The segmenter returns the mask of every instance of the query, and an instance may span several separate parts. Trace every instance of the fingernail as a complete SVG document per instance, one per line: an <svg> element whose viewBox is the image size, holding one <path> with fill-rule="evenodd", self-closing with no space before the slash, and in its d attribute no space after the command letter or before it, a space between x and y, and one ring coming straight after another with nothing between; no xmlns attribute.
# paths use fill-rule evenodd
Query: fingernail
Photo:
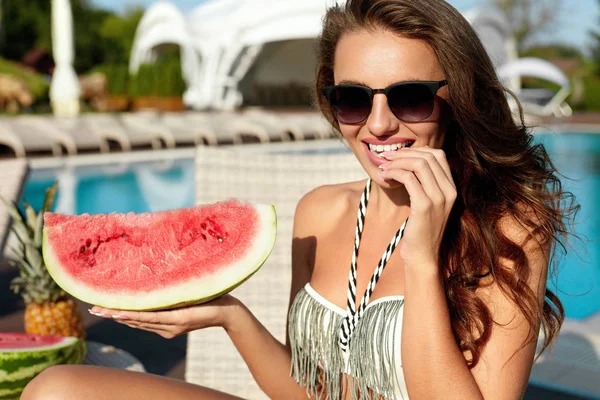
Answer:
<svg viewBox="0 0 600 400"><path fill-rule="evenodd" d="M105 317L103 318L107 317L107 315L99 313L97 313L93 311L90 309L88 309L88 312L93 315L96 316L101 317Z"/></svg>

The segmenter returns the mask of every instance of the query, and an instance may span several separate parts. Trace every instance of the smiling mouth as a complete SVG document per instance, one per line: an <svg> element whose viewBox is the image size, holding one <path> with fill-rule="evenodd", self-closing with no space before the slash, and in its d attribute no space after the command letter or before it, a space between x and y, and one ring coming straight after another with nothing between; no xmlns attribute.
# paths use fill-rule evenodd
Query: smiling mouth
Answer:
<svg viewBox="0 0 600 400"><path fill-rule="evenodd" d="M398 143L387 145L378 145L366 143L370 151L379 158L383 158L383 153L386 152L396 151L402 148L407 148L412 146L415 142L404 142L402 143Z"/></svg>

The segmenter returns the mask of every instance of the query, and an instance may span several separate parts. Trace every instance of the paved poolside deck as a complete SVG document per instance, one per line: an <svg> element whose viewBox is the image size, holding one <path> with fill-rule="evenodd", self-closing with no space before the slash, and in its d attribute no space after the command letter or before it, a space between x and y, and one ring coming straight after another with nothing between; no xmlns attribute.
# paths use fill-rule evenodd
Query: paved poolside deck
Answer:
<svg viewBox="0 0 600 400"><path fill-rule="evenodd" d="M90 307L83 303L79 302L89 340L95 341L115 346L129 352L135 356L142 362L149 373L183 380L185 369L186 345L187 338L183 336L168 340L154 334L139 330L135 330L110 320L106 320L92 316L86 310ZM9 282L16 274L16 270L10 267L6 263L0 262L0 331L23 332L23 319L24 305L20 297L14 295L9 289ZM525 395L525 400L591 400L586 397L577 396L535 386L530 384Z"/></svg>

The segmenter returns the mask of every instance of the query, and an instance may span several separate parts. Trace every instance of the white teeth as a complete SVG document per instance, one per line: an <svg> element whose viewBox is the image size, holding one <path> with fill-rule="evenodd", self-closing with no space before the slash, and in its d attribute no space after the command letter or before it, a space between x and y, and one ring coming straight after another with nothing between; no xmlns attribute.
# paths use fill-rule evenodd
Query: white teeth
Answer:
<svg viewBox="0 0 600 400"><path fill-rule="evenodd" d="M389 145L380 145L368 144L368 148L373 152L378 153L393 151L396 151L401 148L409 147L412 143L410 142L407 142L403 143L397 143Z"/></svg>

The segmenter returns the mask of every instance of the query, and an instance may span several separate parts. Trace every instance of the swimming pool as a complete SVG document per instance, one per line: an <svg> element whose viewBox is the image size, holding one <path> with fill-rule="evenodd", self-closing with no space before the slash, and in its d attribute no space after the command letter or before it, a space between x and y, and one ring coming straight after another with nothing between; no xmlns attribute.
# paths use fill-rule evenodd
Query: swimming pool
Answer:
<svg viewBox="0 0 600 400"><path fill-rule="evenodd" d="M189 152L168 163L161 161L135 161L113 165L97 165L54 169L34 169L25 187L24 199L37 207L41 207L45 190L58 176L62 186L70 189L60 191L56 204L57 211L71 213L92 213L157 211L188 206L194 204L194 193L193 152ZM600 212L597 208L600 203L600 134L569 133L560 135L538 134L535 140L545 145L559 171L572 180L563 180L565 189L573 192L581 206L575 231L590 242L585 243L573 242L576 253L570 249L566 257L559 260L559 272L556 279L552 279L549 285L554 291L559 286L558 294L565 307L567 317L575 319L582 319L600 311L600 241L596 240L600 235ZM322 152L327 153L345 151L339 144L313 142L306 145L262 146L256 151L299 152Z"/></svg>

